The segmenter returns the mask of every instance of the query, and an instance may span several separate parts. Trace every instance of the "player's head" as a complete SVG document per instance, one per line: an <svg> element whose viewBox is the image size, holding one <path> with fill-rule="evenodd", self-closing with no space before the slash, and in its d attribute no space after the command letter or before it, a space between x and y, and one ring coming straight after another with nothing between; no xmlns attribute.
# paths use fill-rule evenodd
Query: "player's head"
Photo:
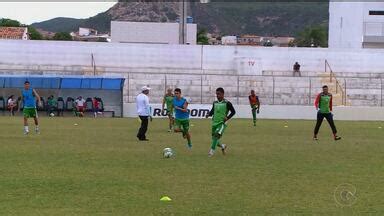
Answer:
<svg viewBox="0 0 384 216"><path fill-rule="evenodd" d="M141 89L143 94L148 95L149 94L149 90L152 89L147 86L143 86Z"/></svg>
<svg viewBox="0 0 384 216"><path fill-rule="evenodd" d="M175 96L178 98L182 97L181 96L181 89L180 88L176 88L174 91Z"/></svg>
<svg viewBox="0 0 384 216"><path fill-rule="evenodd" d="M30 87L30 83L27 79L24 83L24 87L25 89L29 89Z"/></svg>
<svg viewBox="0 0 384 216"><path fill-rule="evenodd" d="M251 90L251 95L255 95L255 91L253 90Z"/></svg>
<svg viewBox="0 0 384 216"><path fill-rule="evenodd" d="M224 98L224 89L221 87L220 87L216 89L216 96L219 101L223 100Z"/></svg>
<svg viewBox="0 0 384 216"><path fill-rule="evenodd" d="M168 88L167 90L167 94L170 95L172 94L172 88Z"/></svg>
<svg viewBox="0 0 384 216"><path fill-rule="evenodd" d="M325 84L322 88L324 94L328 94L328 86L326 85Z"/></svg>

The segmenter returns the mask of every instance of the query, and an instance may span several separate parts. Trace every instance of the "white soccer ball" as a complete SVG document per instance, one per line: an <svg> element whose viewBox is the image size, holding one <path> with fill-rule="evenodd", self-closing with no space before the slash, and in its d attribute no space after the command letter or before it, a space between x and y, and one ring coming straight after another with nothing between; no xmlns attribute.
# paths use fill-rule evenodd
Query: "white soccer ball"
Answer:
<svg viewBox="0 0 384 216"><path fill-rule="evenodd" d="M166 158L171 158L174 154L172 149L170 148L164 148L163 151L163 157Z"/></svg>
<svg viewBox="0 0 384 216"><path fill-rule="evenodd" d="M54 113L50 113L50 117L54 117L55 116Z"/></svg>

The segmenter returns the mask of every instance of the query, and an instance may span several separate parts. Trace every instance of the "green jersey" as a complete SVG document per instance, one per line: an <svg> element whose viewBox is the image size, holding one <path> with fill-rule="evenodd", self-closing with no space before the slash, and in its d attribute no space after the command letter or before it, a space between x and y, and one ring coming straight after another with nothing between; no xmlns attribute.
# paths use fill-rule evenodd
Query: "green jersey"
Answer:
<svg viewBox="0 0 384 216"><path fill-rule="evenodd" d="M231 102L228 101L224 99L221 101L215 101L213 104L213 106L209 114L207 115L212 116L213 116L212 120L212 124L215 125L221 124L224 123L225 118L229 119L233 117L235 114L235 110ZM227 114L230 112L230 115Z"/></svg>
<svg viewBox="0 0 384 216"><path fill-rule="evenodd" d="M318 108L321 113L330 113L332 110L332 95L328 93L329 94L320 93L317 97L315 101L315 105L317 109Z"/></svg>
<svg viewBox="0 0 384 216"><path fill-rule="evenodd" d="M49 106L55 106L57 103L55 99L49 99L47 103Z"/></svg>
<svg viewBox="0 0 384 216"><path fill-rule="evenodd" d="M166 109L169 111L173 111L174 105L173 107L173 102L174 96L172 95L165 95L164 97L164 101L166 105Z"/></svg>

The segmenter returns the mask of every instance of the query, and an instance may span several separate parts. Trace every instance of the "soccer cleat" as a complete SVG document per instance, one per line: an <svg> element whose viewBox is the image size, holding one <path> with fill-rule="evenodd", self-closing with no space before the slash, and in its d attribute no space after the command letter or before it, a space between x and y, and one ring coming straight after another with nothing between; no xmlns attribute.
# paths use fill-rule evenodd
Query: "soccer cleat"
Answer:
<svg viewBox="0 0 384 216"><path fill-rule="evenodd" d="M341 137L339 136L335 136L334 139L336 141L341 139Z"/></svg>
<svg viewBox="0 0 384 216"><path fill-rule="evenodd" d="M25 130L24 133L24 135L28 135L29 133L29 131Z"/></svg>
<svg viewBox="0 0 384 216"><path fill-rule="evenodd" d="M35 132L36 134L40 134L40 130L37 128L36 127Z"/></svg>
<svg viewBox="0 0 384 216"><path fill-rule="evenodd" d="M214 150L212 149L211 148L208 154L208 157L212 157L214 154Z"/></svg>
<svg viewBox="0 0 384 216"><path fill-rule="evenodd" d="M225 155L226 154L226 150L227 146L225 144L221 144L220 146L222 151L222 154Z"/></svg>
<svg viewBox="0 0 384 216"><path fill-rule="evenodd" d="M190 151L192 148L192 144L191 143L187 143L187 147Z"/></svg>
<svg viewBox="0 0 384 216"><path fill-rule="evenodd" d="M317 141L319 139L315 136L314 135L313 140Z"/></svg>
<svg viewBox="0 0 384 216"><path fill-rule="evenodd" d="M169 129L168 132L172 132L172 129Z"/></svg>

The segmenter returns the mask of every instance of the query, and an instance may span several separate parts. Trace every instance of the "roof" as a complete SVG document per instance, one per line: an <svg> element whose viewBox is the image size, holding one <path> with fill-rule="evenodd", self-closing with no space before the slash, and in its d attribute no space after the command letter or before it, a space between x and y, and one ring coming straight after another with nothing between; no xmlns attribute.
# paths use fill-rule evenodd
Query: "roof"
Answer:
<svg viewBox="0 0 384 216"><path fill-rule="evenodd" d="M261 36L246 34L245 35L241 35L240 38L261 38Z"/></svg>
<svg viewBox="0 0 384 216"><path fill-rule="evenodd" d="M26 31L26 27L0 27L0 38L3 39L22 39L25 31Z"/></svg>

